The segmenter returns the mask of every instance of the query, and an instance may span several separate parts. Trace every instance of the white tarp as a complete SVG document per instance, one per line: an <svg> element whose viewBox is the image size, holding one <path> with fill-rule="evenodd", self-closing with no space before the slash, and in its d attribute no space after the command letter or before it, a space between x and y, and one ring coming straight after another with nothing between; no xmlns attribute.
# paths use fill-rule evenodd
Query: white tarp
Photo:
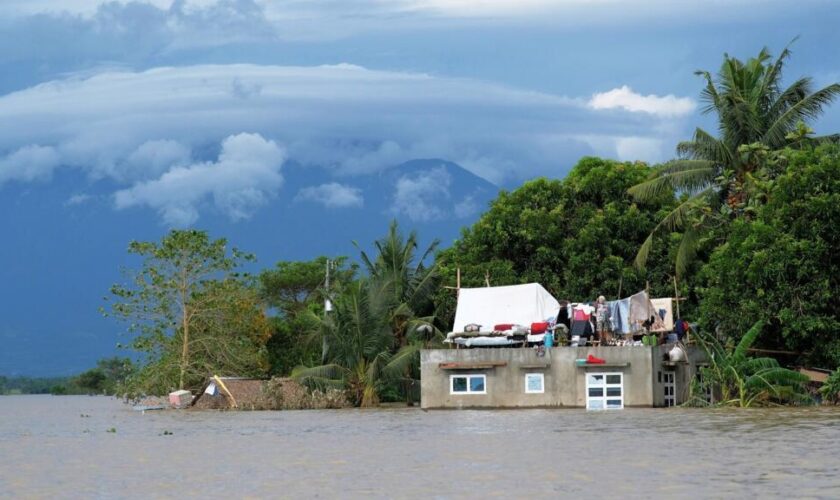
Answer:
<svg viewBox="0 0 840 500"><path fill-rule="evenodd" d="M474 323L482 325L481 331L491 331L496 324L511 323L530 327L531 323L544 321L548 318L557 315L559 311L559 302L538 283L519 285L477 288L460 288L453 328L453 332L463 332L465 325Z"/></svg>

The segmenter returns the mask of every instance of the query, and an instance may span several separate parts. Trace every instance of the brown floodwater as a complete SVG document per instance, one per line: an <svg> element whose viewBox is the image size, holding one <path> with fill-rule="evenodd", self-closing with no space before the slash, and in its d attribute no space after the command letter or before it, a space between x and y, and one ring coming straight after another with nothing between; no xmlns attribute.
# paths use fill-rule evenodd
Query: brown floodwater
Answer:
<svg viewBox="0 0 840 500"><path fill-rule="evenodd" d="M413 409L288 411L278 412L152 411L142 414L116 400L104 397L0 396L0 497L20 498L247 497L253 498L302 497L342 498L355 497L564 497L663 498L780 497L840 498L840 408L757 409L753 410L635 409L612 412L587 412L582 410L424 411Z"/></svg>

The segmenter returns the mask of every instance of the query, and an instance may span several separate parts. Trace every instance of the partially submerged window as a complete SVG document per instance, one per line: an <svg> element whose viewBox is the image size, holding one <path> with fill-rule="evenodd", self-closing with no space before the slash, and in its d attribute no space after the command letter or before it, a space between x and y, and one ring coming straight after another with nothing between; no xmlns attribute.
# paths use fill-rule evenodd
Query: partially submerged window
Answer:
<svg viewBox="0 0 840 500"><path fill-rule="evenodd" d="M590 410L617 409L623 409L623 373L609 373L589 372L586 377L586 387L587 393L586 404L586 408Z"/></svg>
<svg viewBox="0 0 840 500"><path fill-rule="evenodd" d="M472 374L468 375L450 375L450 394L486 394L486 376L482 374Z"/></svg>
<svg viewBox="0 0 840 500"><path fill-rule="evenodd" d="M531 394L544 393L544 375L541 373L529 373L525 375L525 392Z"/></svg>

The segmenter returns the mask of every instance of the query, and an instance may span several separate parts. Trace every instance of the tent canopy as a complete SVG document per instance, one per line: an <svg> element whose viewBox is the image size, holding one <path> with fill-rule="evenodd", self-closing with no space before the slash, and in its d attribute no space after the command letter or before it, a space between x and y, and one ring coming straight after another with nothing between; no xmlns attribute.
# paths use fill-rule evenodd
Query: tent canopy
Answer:
<svg viewBox="0 0 840 500"><path fill-rule="evenodd" d="M476 288L460 288L453 328L453 332L463 332L465 325L473 323L482 325L482 331L491 331L496 324L509 323L529 326L534 322L539 322L558 314L560 306L558 301L538 283L507 286Z"/></svg>

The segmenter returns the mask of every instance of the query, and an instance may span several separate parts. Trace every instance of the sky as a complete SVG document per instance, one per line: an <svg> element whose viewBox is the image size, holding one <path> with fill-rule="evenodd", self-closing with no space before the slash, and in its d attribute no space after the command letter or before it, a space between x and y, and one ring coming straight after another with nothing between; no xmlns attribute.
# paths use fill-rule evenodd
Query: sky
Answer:
<svg viewBox="0 0 840 500"><path fill-rule="evenodd" d="M6 265L0 274L0 374L58 375L76 372L113 353L123 327L97 312L110 284L120 280L120 267L139 265L125 253L129 240L158 240L169 228L197 227L257 254L262 268L282 259L305 259L320 255L355 255L352 239L365 243L384 233L392 217L407 229L417 229L425 242L439 237L446 245L478 217L497 189L511 189L534 177L562 178L581 156L591 155L656 163L674 157L674 146L699 126L715 131L712 118L701 114L699 69L716 71L725 52L746 59L766 46L776 55L797 36L785 78L812 76L817 87L840 81L840 8L830 0L708 0L135 0L5 0L0 3L0 171L0 257ZM840 130L840 105L835 105L814 125L818 133Z"/></svg>

